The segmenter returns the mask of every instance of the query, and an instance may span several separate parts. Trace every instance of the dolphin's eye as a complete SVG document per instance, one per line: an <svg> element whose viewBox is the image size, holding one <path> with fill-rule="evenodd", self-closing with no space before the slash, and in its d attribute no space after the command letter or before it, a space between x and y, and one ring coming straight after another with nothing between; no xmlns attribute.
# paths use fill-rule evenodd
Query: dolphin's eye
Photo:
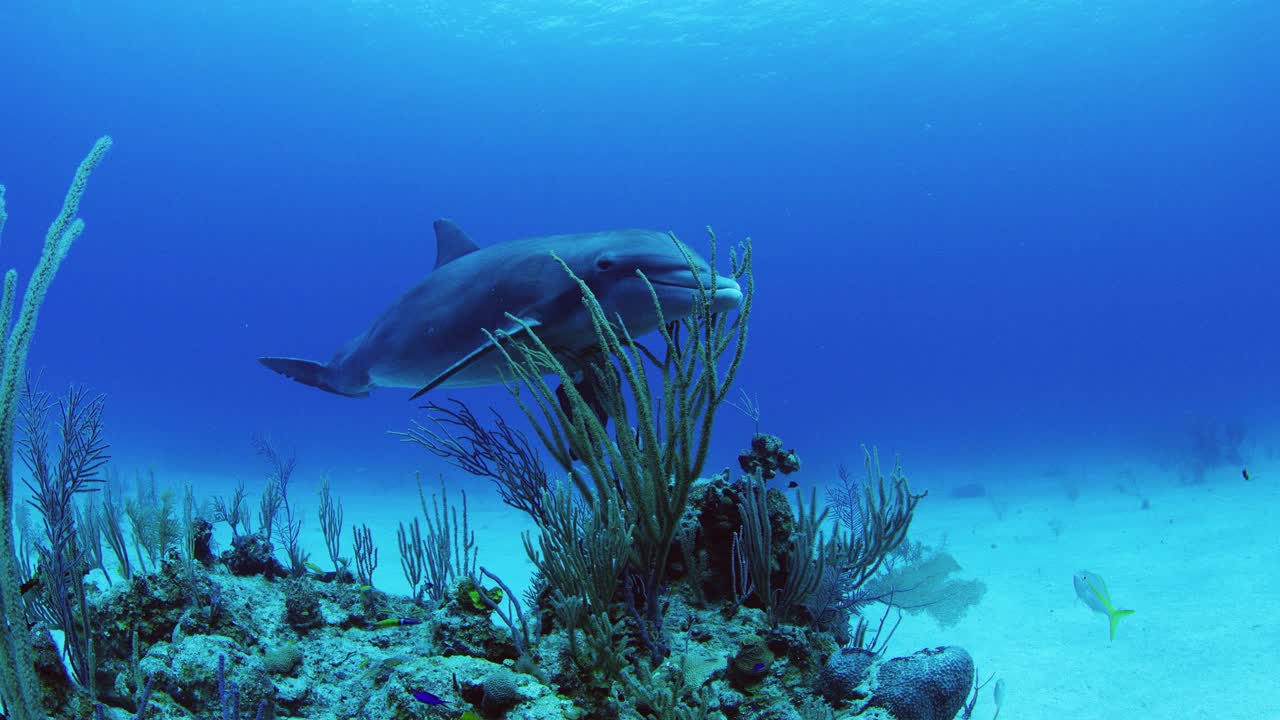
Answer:
<svg viewBox="0 0 1280 720"><path fill-rule="evenodd" d="M597 269L601 271L606 271L613 267L615 263L611 258L605 257L599 257L595 264Z"/></svg>

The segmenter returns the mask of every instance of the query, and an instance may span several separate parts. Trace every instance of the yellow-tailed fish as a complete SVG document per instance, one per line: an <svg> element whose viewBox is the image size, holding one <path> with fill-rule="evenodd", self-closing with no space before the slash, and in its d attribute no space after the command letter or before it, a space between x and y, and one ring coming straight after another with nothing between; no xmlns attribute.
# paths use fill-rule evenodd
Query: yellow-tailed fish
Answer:
<svg viewBox="0 0 1280 720"><path fill-rule="evenodd" d="M1134 610L1115 608L1106 585L1102 578L1095 573L1087 571L1078 571L1073 577L1073 582L1077 596L1091 609L1108 616L1110 628L1110 639L1114 640L1116 627L1120 619L1134 614Z"/></svg>

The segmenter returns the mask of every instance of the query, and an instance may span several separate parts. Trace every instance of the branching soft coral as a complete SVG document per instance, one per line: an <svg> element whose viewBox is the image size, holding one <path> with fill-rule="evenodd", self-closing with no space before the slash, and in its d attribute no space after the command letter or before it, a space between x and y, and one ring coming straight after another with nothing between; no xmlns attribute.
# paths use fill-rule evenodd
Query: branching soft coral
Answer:
<svg viewBox="0 0 1280 720"><path fill-rule="evenodd" d="M112 145L111 138L104 136L97 141L74 175L61 211L50 225L40 257L30 279L15 321L13 314L16 302L17 276L13 269L5 274L0 305L0 336L3 370L0 374L0 622L3 626L0 644L0 693L10 717L16 720L36 720L45 717L41 700L42 692L35 672L30 634L26 630L26 617L20 589L21 579L14 544L13 522L14 476L13 455L19 401L26 372L26 361L41 306L50 285L67 253L83 232L85 223L76 215L89 178ZM0 185L0 231L5 222L4 189Z"/></svg>

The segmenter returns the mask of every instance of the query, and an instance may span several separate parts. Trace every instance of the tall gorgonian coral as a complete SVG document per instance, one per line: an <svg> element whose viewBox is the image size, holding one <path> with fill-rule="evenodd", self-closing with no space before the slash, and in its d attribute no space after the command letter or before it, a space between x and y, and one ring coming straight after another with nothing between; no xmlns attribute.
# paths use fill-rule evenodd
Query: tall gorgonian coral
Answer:
<svg viewBox="0 0 1280 720"><path fill-rule="evenodd" d="M588 285L561 262L577 283L596 332L600 353L595 362L571 368L539 337L534 327L511 315L527 340L494 339L506 358L513 377L507 384L550 454L566 472L597 520L617 516L612 528L592 528L596 531L631 535L623 583L644 642L653 651L661 648L661 601L672 544L688 502L690 488L699 477L707 457L715 415L727 397L743 355L754 291L750 241L730 254L731 274L744 288L744 299L736 312L717 313L713 305L714 287L703 284L694 291L693 309L687 317L669 323L651 284L649 288L665 353L653 354L635 339L620 318L609 317ZM597 401L593 404L574 379L575 370L586 374ZM693 254L672 235L672 240L699 275ZM712 234L711 268L716 267L715 238ZM563 545L573 547L578 538L562 538ZM611 434L607 428L611 419L617 431ZM555 532L558 528L542 526L542 532ZM552 386L558 380L561 394Z"/></svg>
<svg viewBox="0 0 1280 720"><path fill-rule="evenodd" d="M13 540L14 444L27 357L41 306L48 289L67 253L86 227L77 213L90 176L112 145L111 137L104 136L98 140L77 169L61 210L49 228L41 254L26 290L16 320L13 316L16 300L17 274L13 269L6 272L0 304L3 370L0 374L0 621L3 625L0 643L0 693L10 717L16 720L37 720L44 717L41 699L42 692L34 667L32 644L20 591L20 573ZM0 232L5 224L4 188L0 185Z"/></svg>

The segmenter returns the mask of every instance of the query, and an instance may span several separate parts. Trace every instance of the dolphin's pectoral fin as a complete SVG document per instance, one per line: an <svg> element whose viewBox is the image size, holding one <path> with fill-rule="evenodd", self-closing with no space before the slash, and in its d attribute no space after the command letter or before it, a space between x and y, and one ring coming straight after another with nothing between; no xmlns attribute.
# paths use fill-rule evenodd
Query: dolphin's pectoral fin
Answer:
<svg viewBox="0 0 1280 720"><path fill-rule="evenodd" d="M349 397L368 397L368 391L351 392L337 388L331 380L332 372L328 366L324 364L302 359L281 357L259 357L259 362L268 368L300 383L342 396Z"/></svg>
<svg viewBox="0 0 1280 720"><path fill-rule="evenodd" d="M425 393L438 387L476 360L494 349L494 345L490 340L469 352L460 359L433 378L423 387L409 397L409 400L415 400Z"/></svg>
<svg viewBox="0 0 1280 720"><path fill-rule="evenodd" d="M433 225L437 242L436 269L456 259L479 249L478 245L460 228L450 220L441 218L435 221Z"/></svg>
<svg viewBox="0 0 1280 720"><path fill-rule="evenodd" d="M616 385L621 385L621 377L616 366L602 358L598 358L591 361L589 366L581 372L581 379L575 378L574 386L588 407L602 425L607 427L608 413L602 401L600 383L596 373L601 371L613 373ZM562 385L555 391L562 409L566 414L572 417L572 409L569 398Z"/></svg>
<svg viewBox="0 0 1280 720"><path fill-rule="evenodd" d="M589 409L607 431L609 415L601 398L600 381L597 372L608 372L613 374L615 385L621 386L621 378L618 368L601 354L585 362L579 379L575 378L573 385ZM558 402L565 415L572 419L574 415L572 403L562 383L555 391ZM571 450L571 458L575 460L580 459Z"/></svg>
<svg viewBox="0 0 1280 720"><path fill-rule="evenodd" d="M410 396L409 400L413 400L445 383L452 377L479 359L496 349L495 339L500 339L517 337L540 325L540 321L521 318L511 330L499 330L492 335L492 339L487 339L474 349L464 355L458 360L429 381L426 385Z"/></svg>

